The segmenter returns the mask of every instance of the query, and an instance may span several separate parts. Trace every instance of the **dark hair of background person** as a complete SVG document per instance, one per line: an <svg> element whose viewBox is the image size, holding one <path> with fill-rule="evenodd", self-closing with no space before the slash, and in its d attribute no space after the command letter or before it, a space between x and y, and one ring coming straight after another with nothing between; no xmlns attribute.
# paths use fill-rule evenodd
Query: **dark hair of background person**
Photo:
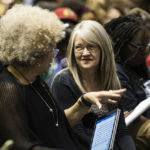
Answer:
<svg viewBox="0 0 150 150"><path fill-rule="evenodd" d="M145 62L149 51L150 51L148 41L149 43L149 31L145 22L141 17L138 17L134 15L126 15L128 16L123 16L112 20L108 23L105 26L105 28L108 33L112 39L115 56L117 67L117 71L122 87L127 89L126 93L123 95L122 100L122 104L124 112L124 114L128 113L130 114L134 109L138 110L137 106L143 101L150 97L150 93L149 88L150 87L149 80L149 76L148 69ZM149 143L150 139L150 123L148 111L144 110L146 111L140 115L128 126L129 132L134 140L136 147L137 150L148 150L150 146Z"/></svg>
<svg viewBox="0 0 150 150"><path fill-rule="evenodd" d="M47 9L51 11L56 10L54 9L58 8L58 6L56 0L34 0L33 3L33 5L36 5L44 9Z"/></svg>
<svg viewBox="0 0 150 150"><path fill-rule="evenodd" d="M82 15L89 12L95 13L93 11L88 8L85 4L85 2L77 0L64 0L61 5L61 7L68 7L72 9L74 11L76 11L74 12L78 15L79 19L82 18Z"/></svg>
<svg viewBox="0 0 150 150"><path fill-rule="evenodd" d="M145 23L142 19L143 18L132 15L128 15L126 16L122 16L118 18L112 20L108 23L104 25L107 32L110 36L112 39L114 51L115 56L115 60L117 63L121 63L121 64L125 65L130 58L131 61L134 56L129 58L126 58L123 63L120 57L123 52L124 47L130 43L131 39L135 36L137 32L141 30L145 30L145 32L148 32L148 29ZM148 76L147 68L145 64L146 64L146 57L145 59L145 63L140 65L140 66L132 68L133 69L141 76L142 76L146 79L147 79L149 75ZM143 40L141 43L141 45L143 41L144 42ZM144 43L143 44L144 46Z"/></svg>
<svg viewBox="0 0 150 150"><path fill-rule="evenodd" d="M139 29L145 28L146 30L146 26L145 26L143 21L140 17L136 17L132 15L128 15L128 16L121 17L113 19L108 23L104 25L106 30L112 39L116 62L120 61L119 54L121 53L121 49L126 45L129 43L129 42L134 36Z"/></svg>

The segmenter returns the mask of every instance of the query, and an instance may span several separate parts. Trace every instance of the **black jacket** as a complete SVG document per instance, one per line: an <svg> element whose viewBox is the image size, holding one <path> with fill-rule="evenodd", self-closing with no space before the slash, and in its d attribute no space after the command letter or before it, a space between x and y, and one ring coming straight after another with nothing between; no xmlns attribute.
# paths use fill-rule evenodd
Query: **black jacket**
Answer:
<svg viewBox="0 0 150 150"><path fill-rule="evenodd" d="M11 150L27 150L31 149L36 145L43 145L47 147L51 147L65 150L84 150L80 146L73 134L70 126L64 113L53 99L46 84L39 77L33 84L25 85L22 84L4 67L0 75L0 119L1 117L0 126L0 145L4 143L6 140L10 139L14 140L14 144ZM52 108L54 113L50 112L47 105ZM59 128L55 126L57 120L59 124ZM47 104L46 106L45 101Z"/></svg>
<svg viewBox="0 0 150 150"><path fill-rule="evenodd" d="M122 98L122 102L123 110L125 111L129 111L134 109L142 100L146 99L146 95L144 89L144 82L143 78L139 76L134 73L129 69L120 64L117 64L117 71L122 87L127 89L127 90L123 96Z"/></svg>
<svg viewBox="0 0 150 150"><path fill-rule="evenodd" d="M58 104L64 109L68 108L73 105L82 94L82 93L75 82L72 75L69 70L65 70L65 71L56 76L53 81L52 84L51 90L54 97ZM79 140L81 144L88 148L91 141L93 130L96 118L95 114L93 113L89 113L81 120L79 124L74 127L74 132ZM117 131L117 135L116 138L118 138L125 135L128 135L127 127L126 127L124 119L123 113L122 113L120 118L118 127Z"/></svg>

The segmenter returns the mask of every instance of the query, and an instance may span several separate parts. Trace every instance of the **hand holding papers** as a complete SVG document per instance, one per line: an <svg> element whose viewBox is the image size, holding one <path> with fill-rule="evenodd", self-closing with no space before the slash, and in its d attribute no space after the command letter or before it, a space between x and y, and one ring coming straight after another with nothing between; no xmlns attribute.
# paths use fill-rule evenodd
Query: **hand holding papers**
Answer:
<svg viewBox="0 0 150 150"><path fill-rule="evenodd" d="M130 115L125 118L125 121L127 126L131 123L138 117L143 113L149 108L150 108L150 97L146 99L139 103L137 106Z"/></svg>

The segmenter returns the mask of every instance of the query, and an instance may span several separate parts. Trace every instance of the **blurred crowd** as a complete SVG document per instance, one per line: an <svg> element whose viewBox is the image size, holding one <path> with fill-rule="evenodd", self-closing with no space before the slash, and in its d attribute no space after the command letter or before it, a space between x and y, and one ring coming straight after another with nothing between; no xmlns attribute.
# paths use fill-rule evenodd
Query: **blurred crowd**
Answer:
<svg viewBox="0 0 150 150"><path fill-rule="evenodd" d="M150 14L149 16L150 8L150 4L149 0L0 0L0 16L4 15L8 9L9 9L15 4L21 3L35 6L39 6L42 8L47 9L51 11L54 11L57 15L66 25L66 38L61 42L58 45L59 49L55 51L58 53L57 58L53 59L53 64L51 68L50 67L49 72L42 74L41 76L48 84L49 85L51 83L52 79L57 72L63 68L67 67L67 64L65 56L66 54L66 50L70 34L74 26L79 22L83 20L95 20L99 22L104 25L112 19L121 16L132 14L142 17L146 23L149 29L150 29ZM146 63L146 64L149 68L150 65L150 57L148 57Z"/></svg>
<svg viewBox="0 0 150 150"><path fill-rule="evenodd" d="M126 22L130 24L125 30L126 32L130 28L130 33L132 34L133 28L132 30L129 26L133 27L134 23L136 28L134 34L142 28L147 27L149 33L144 35L147 46L146 49L144 46L145 50L150 47L150 41L148 41L150 32L150 0L0 0L0 16L4 16L8 9L12 8L16 4L25 4L34 6L38 6L44 9L48 9L49 11L53 11L64 24L65 25L64 34L63 32L64 38L58 42L56 48L54 52L55 57L53 58L51 66L48 71L41 74L41 78L46 81L47 85L50 87L55 75L61 70L68 67L67 54L67 47L69 42L70 36L75 26L82 21L87 20L93 20L98 22L103 25L111 37L113 42L113 46L115 53L115 58L116 62L123 68L122 66L121 66L124 62L127 67L129 64L129 72L132 67L138 70L134 71L138 73L146 80L142 84L147 80L149 81L150 73L147 74L149 75L145 75L145 64L148 69L149 73L150 71L150 54L147 54L147 57L141 70L136 68L134 65L132 66L130 60L127 59L131 57L126 55L127 58L121 58L126 52L120 52L121 50L124 51L123 47L130 43L130 46L135 48L140 49L137 45L134 45L134 41L130 41L132 35L121 32L120 32L122 27L120 28L121 25L125 27ZM119 17L119 16L123 17L129 15L134 15L142 18L143 22L142 23L131 17L124 18L120 18L120 20L115 20L111 22L111 20ZM12 143L5 144L0 150L8 150L12 145ZM126 42L123 38L119 41L118 39L122 36L120 35L128 36L129 41ZM125 72L121 73L121 68L118 72L120 79L125 80L120 74L125 74ZM136 107L137 103L136 105L130 109L126 108L123 112L132 110ZM146 100L146 96L141 98ZM150 113L146 115L150 118ZM136 137L132 136L135 141ZM124 88L129 88L124 85ZM145 26L141 24L144 22ZM137 59L137 52L135 56ZM135 41L137 39L133 38ZM129 48L127 46L126 50ZM120 62L120 57L122 60ZM148 150L147 148L143 150ZM131 131L134 128L132 127ZM139 37L142 35L138 35ZM122 47L120 46L122 43ZM141 150L140 148L137 150ZM123 59L126 59L125 61ZM134 94L137 95L137 93ZM124 98L127 99L127 97ZM125 20L125 25L124 23ZM119 25L120 22L120 27ZM131 95L126 95L129 96ZM118 30L118 34L117 33Z"/></svg>
<svg viewBox="0 0 150 150"><path fill-rule="evenodd" d="M25 3L31 5L37 5L43 8L51 10L55 10L55 9L63 7L67 7L71 9L76 13L78 17L78 21L82 20L93 19L91 20L96 20L102 23L103 24L107 22L113 18L117 17L121 15L125 15L133 8L137 7L142 9L149 13L150 11L150 4L149 0L0 0L0 15L6 14L4 13L15 4L18 3Z"/></svg>

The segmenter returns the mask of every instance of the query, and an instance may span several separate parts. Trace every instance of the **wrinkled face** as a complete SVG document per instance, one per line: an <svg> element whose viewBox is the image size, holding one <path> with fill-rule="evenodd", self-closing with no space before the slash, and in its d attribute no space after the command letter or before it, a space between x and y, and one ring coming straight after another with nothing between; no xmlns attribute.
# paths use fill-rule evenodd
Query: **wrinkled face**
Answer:
<svg viewBox="0 0 150 150"><path fill-rule="evenodd" d="M83 40L77 35L75 38L74 45L74 53L77 64L80 70L84 70L97 69L99 65L100 57L100 50L98 46L96 45L92 45L88 43Z"/></svg>
<svg viewBox="0 0 150 150"><path fill-rule="evenodd" d="M138 32L137 33L134 37L128 44L125 48L124 51L124 56L123 56L126 61L128 59L126 58L131 58L131 59L127 61L127 64L131 66L139 66L139 65L144 63L148 54L149 54L150 50L150 48L148 44L149 42L149 37L148 33L145 33L147 32L142 30Z"/></svg>

